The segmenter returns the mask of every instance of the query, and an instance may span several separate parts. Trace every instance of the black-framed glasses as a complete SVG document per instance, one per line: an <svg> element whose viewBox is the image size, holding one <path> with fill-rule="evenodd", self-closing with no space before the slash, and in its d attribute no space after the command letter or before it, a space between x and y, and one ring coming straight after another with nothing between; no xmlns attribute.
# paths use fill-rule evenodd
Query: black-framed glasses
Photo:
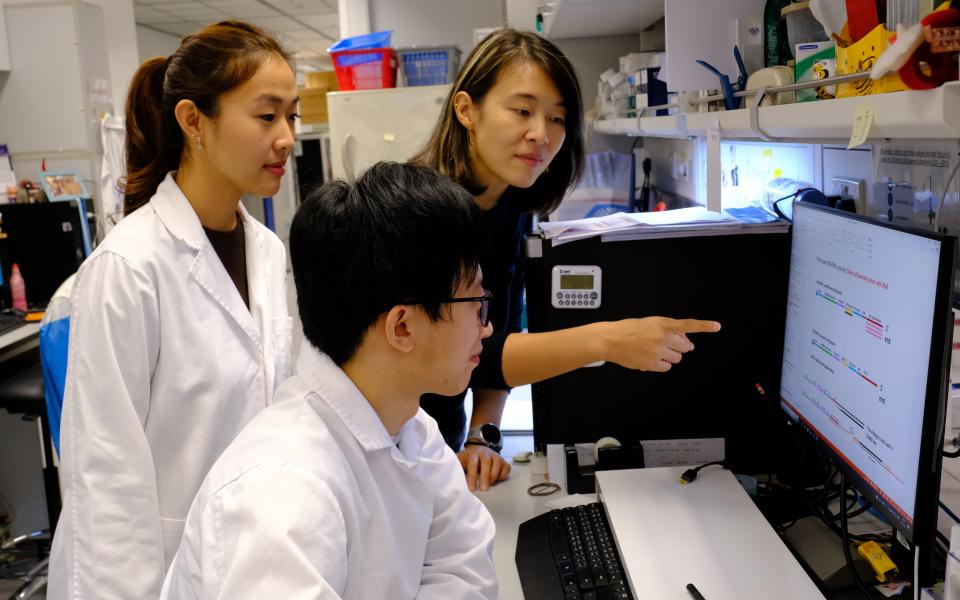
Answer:
<svg viewBox="0 0 960 600"><path fill-rule="evenodd" d="M493 297L493 293L488 290L484 290L484 295L476 297L451 298L438 301L442 304L449 303L474 302L479 302L479 306L478 315L481 326L485 327L489 325L490 319L489 311L490 301Z"/></svg>

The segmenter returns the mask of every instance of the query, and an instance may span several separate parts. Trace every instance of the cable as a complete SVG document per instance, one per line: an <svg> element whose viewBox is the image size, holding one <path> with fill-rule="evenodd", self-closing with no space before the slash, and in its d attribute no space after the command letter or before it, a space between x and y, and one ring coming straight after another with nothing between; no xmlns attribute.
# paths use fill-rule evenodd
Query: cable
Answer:
<svg viewBox="0 0 960 600"><path fill-rule="evenodd" d="M706 463L694 468L689 469L683 472L680 479L680 484L685 485L694 481L697 477L700 471L701 470L707 467L715 465L723 466L723 461L714 461Z"/></svg>
<svg viewBox="0 0 960 600"><path fill-rule="evenodd" d="M957 449L952 451L943 450L942 455L948 458L955 458L960 457L960 436L957 436L948 442ZM957 163L960 164L960 162Z"/></svg>
<svg viewBox="0 0 960 600"><path fill-rule="evenodd" d="M939 201L934 224L935 231L940 233L940 222L943 206L953 180L960 166L960 158L958 160L949 173L944 189Z"/></svg>
<svg viewBox="0 0 960 600"><path fill-rule="evenodd" d="M792 218L788 217L779 207L779 203L786 200L795 198L797 194L795 193L775 200L771 203L774 211L779 218L792 222Z"/></svg>
<svg viewBox="0 0 960 600"><path fill-rule="evenodd" d="M792 223L792 218L787 216L779 207L780 202L790 199L794 199L804 192L811 191L820 191L810 187L805 187L797 190L791 194L774 200L771 204L773 209L777 216Z"/></svg>
<svg viewBox="0 0 960 600"><path fill-rule="evenodd" d="M960 517L959 517L941 501L938 501L939 507L950 517L956 522L960 523Z"/></svg>
<svg viewBox="0 0 960 600"><path fill-rule="evenodd" d="M851 576L866 598L872 598L870 592L857 573L850 551L850 539L846 511L841 511L841 528L842 534L841 539L842 547L848 570ZM847 487L845 476L841 473L841 481L840 485L844 495L845 495Z"/></svg>

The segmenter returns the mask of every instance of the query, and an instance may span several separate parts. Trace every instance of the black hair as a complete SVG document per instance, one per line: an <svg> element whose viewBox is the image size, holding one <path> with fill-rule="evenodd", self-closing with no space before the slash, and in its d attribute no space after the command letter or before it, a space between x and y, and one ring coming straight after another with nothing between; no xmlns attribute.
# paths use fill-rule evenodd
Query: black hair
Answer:
<svg viewBox="0 0 960 600"><path fill-rule="evenodd" d="M307 340L341 366L354 356L369 329L379 317L398 304L418 304L433 322L444 318L448 306L440 301L450 298L463 282L473 281L481 258L489 242L483 218L471 195L459 185L427 167L381 161L367 170L354 182L335 180L312 191L294 216L290 236L290 249L300 317Z"/></svg>
<svg viewBox="0 0 960 600"><path fill-rule="evenodd" d="M511 29L499 29L488 35L471 52L452 85L439 120L428 142L410 162L431 166L465 186L472 194L479 195L484 189L475 185L468 132L456 116L454 101L458 92L465 91L476 104L481 104L507 68L526 63L538 66L558 88L565 108L565 140L549 165L549 170L543 173L529 189L508 188L507 193L522 210L546 216L553 212L563 199L568 189L575 185L583 172L585 156L582 101L578 79L572 64L553 43L531 32L522 32Z"/></svg>

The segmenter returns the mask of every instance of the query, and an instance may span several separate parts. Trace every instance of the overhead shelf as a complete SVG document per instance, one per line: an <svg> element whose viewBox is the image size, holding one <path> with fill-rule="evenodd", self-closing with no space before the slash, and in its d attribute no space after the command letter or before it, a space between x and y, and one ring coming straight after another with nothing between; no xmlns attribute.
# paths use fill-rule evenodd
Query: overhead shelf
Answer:
<svg viewBox="0 0 960 600"><path fill-rule="evenodd" d="M758 108L758 132L750 128L750 109L704 113L695 113L595 122L595 130L603 133L655 137L705 137L711 120L718 119L722 139L764 140L763 134L777 140L817 142L835 140L849 140L856 112L861 107L872 105L874 116L868 139L943 139L960 138L960 82L953 82L932 90L902 92L763 107Z"/></svg>

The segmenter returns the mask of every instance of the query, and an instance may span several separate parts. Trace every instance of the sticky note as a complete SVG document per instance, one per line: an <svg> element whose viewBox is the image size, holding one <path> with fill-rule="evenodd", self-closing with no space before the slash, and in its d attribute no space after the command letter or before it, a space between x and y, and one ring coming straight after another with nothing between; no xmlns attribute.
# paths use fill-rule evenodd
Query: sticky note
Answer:
<svg viewBox="0 0 960 600"><path fill-rule="evenodd" d="M872 103L861 103L855 110L854 117L850 140L847 149L852 149L865 143L870 133L874 118L874 107Z"/></svg>

